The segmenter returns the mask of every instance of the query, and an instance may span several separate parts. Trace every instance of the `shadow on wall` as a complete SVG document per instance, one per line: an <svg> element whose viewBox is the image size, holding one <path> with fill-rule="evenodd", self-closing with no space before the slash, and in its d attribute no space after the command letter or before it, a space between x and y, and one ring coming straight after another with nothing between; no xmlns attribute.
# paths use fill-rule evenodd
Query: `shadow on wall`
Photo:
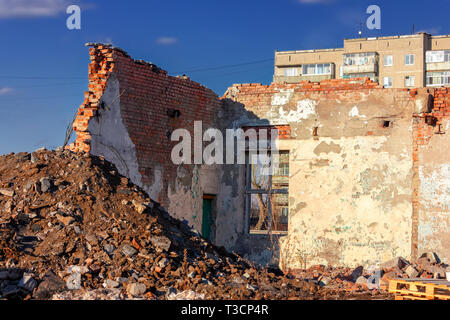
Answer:
<svg viewBox="0 0 450 320"><path fill-rule="evenodd" d="M216 243L225 246L228 250L233 251L252 262L259 265L278 268L280 259L280 239L287 234L277 234L273 232L268 224L269 210L266 206L265 218L254 218L253 229L257 224L261 230L254 230L250 231L251 197L250 189L256 189L252 185L251 176L247 178L252 168L248 165L225 165L221 165L221 184L218 199L223 199L225 203L217 201L216 238ZM269 128L271 124L269 119L261 118L251 111L247 110L243 104L224 97L222 107L218 115L217 124L225 137L227 129L235 129L257 127ZM224 142L224 154L229 147ZM234 143L233 149L237 155L237 147ZM260 185L261 190L267 188Z"/></svg>

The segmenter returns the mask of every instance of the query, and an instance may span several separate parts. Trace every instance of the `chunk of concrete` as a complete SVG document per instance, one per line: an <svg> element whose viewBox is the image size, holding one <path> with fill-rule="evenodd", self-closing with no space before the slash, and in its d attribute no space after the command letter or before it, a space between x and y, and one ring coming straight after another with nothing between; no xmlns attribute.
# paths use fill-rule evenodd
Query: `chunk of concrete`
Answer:
<svg viewBox="0 0 450 320"><path fill-rule="evenodd" d="M418 277L419 273L412 265L408 265L410 266L406 267L405 272L408 276L410 278L414 278Z"/></svg>
<svg viewBox="0 0 450 320"><path fill-rule="evenodd" d="M389 270L393 269L397 267L401 269L411 264L407 261L407 260L402 257L396 257L392 259L385 262L380 265L381 269L385 270Z"/></svg>

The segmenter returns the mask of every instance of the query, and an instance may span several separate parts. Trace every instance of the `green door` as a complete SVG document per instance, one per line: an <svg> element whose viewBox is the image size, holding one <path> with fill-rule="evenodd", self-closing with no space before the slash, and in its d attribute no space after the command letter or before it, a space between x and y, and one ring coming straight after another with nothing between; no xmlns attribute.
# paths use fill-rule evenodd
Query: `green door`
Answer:
<svg viewBox="0 0 450 320"><path fill-rule="evenodd" d="M206 239L211 240L211 233L212 213L212 199L208 199L206 198L204 199L203 200L203 206L202 227L202 236Z"/></svg>

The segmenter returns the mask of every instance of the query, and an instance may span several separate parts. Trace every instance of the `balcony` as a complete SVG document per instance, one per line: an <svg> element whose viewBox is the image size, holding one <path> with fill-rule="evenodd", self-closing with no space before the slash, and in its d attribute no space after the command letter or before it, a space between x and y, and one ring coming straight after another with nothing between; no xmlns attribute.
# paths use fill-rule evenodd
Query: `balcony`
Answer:
<svg viewBox="0 0 450 320"><path fill-rule="evenodd" d="M428 71L446 71L450 70L450 50L431 51L431 50L426 52L426 63L425 70Z"/></svg>
<svg viewBox="0 0 450 320"><path fill-rule="evenodd" d="M344 75L347 74L362 74L371 73L378 74L378 55L374 52L370 53L362 53L348 54L344 54L343 61L343 67L342 71Z"/></svg>
<svg viewBox="0 0 450 320"><path fill-rule="evenodd" d="M301 81L306 81L317 82L328 79L333 79L335 73L334 71L335 67L333 63L314 63L312 64L304 64L300 66L295 67L283 68L279 68L274 76L274 82L281 83L297 83Z"/></svg>
<svg viewBox="0 0 450 320"><path fill-rule="evenodd" d="M446 61L444 62L434 62L426 63L426 71L441 71L450 70L450 61Z"/></svg>

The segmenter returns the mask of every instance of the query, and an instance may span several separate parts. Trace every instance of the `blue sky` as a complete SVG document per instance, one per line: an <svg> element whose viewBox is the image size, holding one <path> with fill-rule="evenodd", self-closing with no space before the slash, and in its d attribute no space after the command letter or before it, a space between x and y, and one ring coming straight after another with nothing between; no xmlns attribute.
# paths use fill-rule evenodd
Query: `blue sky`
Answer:
<svg viewBox="0 0 450 320"><path fill-rule="evenodd" d="M433 34L450 34L450 0L417 1L389 0L384 1L348 0L226 0L117 1L15 0L0 0L0 36L2 47L0 51L0 154L34 150L43 146L55 148L63 143L66 128L83 99L83 92L87 90L89 57L85 42L111 42L127 51L134 58L150 61L174 74L192 70L266 60L260 63L188 73L191 78L207 86L221 96L231 84L254 82L271 83L274 50L285 50L342 47L342 38L355 38L361 21L364 27L367 18L366 9L371 3L381 7L381 30L363 29L363 36L410 34L414 23L416 31L426 31ZM67 30L65 8L70 4L81 5L81 30Z"/></svg>

